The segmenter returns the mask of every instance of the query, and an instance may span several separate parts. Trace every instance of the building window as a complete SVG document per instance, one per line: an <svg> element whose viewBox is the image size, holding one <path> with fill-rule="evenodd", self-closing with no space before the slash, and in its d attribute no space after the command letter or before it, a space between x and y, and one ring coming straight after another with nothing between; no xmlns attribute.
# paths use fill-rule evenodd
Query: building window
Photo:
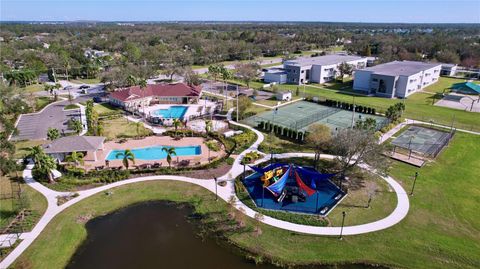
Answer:
<svg viewBox="0 0 480 269"><path fill-rule="evenodd" d="M378 79L374 78L371 80L374 82L378 82Z"/></svg>

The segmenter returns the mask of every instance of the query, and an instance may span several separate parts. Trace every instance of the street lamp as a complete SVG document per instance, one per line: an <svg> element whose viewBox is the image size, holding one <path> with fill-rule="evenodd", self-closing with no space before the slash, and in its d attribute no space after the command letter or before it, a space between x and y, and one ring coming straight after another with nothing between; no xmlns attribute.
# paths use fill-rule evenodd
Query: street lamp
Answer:
<svg viewBox="0 0 480 269"><path fill-rule="evenodd" d="M218 201L218 196L217 187L218 183L217 185L218 180L217 177L214 177L215 187L215 201Z"/></svg>
<svg viewBox="0 0 480 269"><path fill-rule="evenodd" d="M413 195L416 182L418 176L418 172L415 172L414 181L410 194L411 197Z"/></svg>
<svg viewBox="0 0 480 269"><path fill-rule="evenodd" d="M339 239L342 240L343 240L343 231L345 216L346 216L346 212L344 210L342 213L342 221L340 233Z"/></svg>

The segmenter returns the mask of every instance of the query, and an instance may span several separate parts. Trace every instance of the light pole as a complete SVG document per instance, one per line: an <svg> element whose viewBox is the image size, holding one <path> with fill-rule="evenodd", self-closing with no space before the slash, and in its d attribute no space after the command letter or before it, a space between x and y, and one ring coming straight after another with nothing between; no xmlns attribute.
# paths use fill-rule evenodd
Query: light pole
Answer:
<svg viewBox="0 0 480 269"><path fill-rule="evenodd" d="M418 175L418 172L415 172L414 181L410 194L410 196L413 196L415 186Z"/></svg>
<svg viewBox="0 0 480 269"><path fill-rule="evenodd" d="M214 177L215 187L215 201L218 201L218 196L217 187L218 183L217 185L218 180L217 177Z"/></svg>
<svg viewBox="0 0 480 269"><path fill-rule="evenodd" d="M344 210L342 213L342 221L340 233L339 239L342 240L343 240L343 231L345 216L346 216L346 212Z"/></svg>

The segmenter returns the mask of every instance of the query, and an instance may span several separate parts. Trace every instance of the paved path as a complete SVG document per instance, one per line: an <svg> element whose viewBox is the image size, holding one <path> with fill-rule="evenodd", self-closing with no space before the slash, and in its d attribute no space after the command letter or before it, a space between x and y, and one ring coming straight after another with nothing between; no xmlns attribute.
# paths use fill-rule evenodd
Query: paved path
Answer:
<svg viewBox="0 0 480 269"><path fill-rule="evenodd" d="M59 206L56 204L58 196L70 195L72 193L54 191L46 187L33 179L31 172L33 165L29 164L24 171L23 175L25 182L45 196L48 202L47 210L36 225L31 232L23 234L23 240L0 264L0 268L8 268L32 243L40 234L51 220L57 215L65 209L92 195L123 185L147 181L170 180L186 182L198 185L212 192L215 192L215 183L213 179L198 179L180 176L164 175L142 177L120 181L114 183L91 189L77 192L79 196ZM388 228L398 223L407 215L409 208L409 201L408 196L403 188L392 177L382 177L391 187L396 192L397 198L397 205L393 212L385 218L371 223L361 225L349 226L344 227L343 234L348 235L362 234L382 230ZM217 185L218 195L222 200L227 201L232 197L236 197L234 183L230 180L243 173L243 165L239 164L245 154L253 150L257 150L264 137L262 133L248 126L231 121L232 107L227 114L227 118L230 123L250 129L257 134L257 139L249 148L238 155L230 171L225 175L219 178L219 180L225 180L227 184L223 187ZM297 224L292 223L265 216L262 222L275 227L300 233L316 235L338 235L340 232L340 227L320 227ZM235 206L238 210L242 208L247 216L254 218L256 212L248 207L236 198ZM312 153L288 153L274 155L275 158L304 157L312 157ZM257 163L268 161L271 156L265 155L262 159L256 162ZM328 155L321 155L322 158L332 159L336 156ZM369 170L369 166L363 165L363 168Z"/></svg>
<svg viewBox="0 0 480 269"><path fill-rule="evenodd" d="M284 102L280 104L272 106L270 106L263 104L255 102L251 103L254 105L255 105L271 109L273 109L284 106L300 101L304 100L304 98L298 98L300 99L291 100L293 101Z"/></svg>

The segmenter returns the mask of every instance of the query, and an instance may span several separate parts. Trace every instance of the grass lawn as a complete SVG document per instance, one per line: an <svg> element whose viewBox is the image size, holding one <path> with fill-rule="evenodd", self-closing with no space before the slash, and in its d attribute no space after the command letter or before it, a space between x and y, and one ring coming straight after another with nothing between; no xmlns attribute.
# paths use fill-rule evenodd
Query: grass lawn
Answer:
<svg viewBox="0 0 480 269"><path fill-rule="evenodd" d="M39 98L35 98L35 109L37 112L44 108L46 106L54 101L52 98L48 97L37 97Z"/></svg>
<svg viewBox="0 0 480 269"><path fill-rule="evenodd" d="M28 149L34 146L41 145L47 143L47 141L43 140L25 140L21 141L15 141L14 143L15 147L15 151L14 158L18 158L19 159L24 157L27 153Z"/></svg>
<svg viewBox="0 0 480 269"><path fill-rule="evenodd" d="M47 202L45 198L38 192L29 186L23 183L24 182L20 183L21 189L24 193L26 199L25 203L26 209L33 210L36 217L43 215L46 210L47 206ZM0 201L0 230L6 227L13 219L18 212L13 208L12 199L10 198L8 199L4 199ZM9 177L2 176L0 179L0 194L11 194L11 184L10 180L14 180ZM30 228L34 227L31 224ZM21 174L21 172L18 173Z"/></svg>
<svg viewBox="0 0 480 269"><path fill-rule="evenodd" d="M88 79L84 79L80 78L78 79L71 79L70 82L78 84L99 84L101 82L99 78Z"/></svg>
<svg viewBox="0 0 480 269"><path fill-rule="evenodd" d="M421 168L416 188L415 194L411 199L411 210L406 218L400 223L386 230L357 236L347 236L341 241L334 237L302 235L260 224L261 236L251 232L235 233L228 235L229 239L241 246L282 263L287 261L299 263L363 263L386 264L394 267L413 268L478 268L480 264L480 219L476 217L480 190L476 174L480 174L480 149L479 136L457 133L449 147L441 153L436 161ZM226 202L214 202L214 195L197 186L176 182L145 182L115 188L110 196L100 193L79 203L64 211L49 224L46 229L18 260L16 265L28 265L35 268L63 268L77 248L87 236L82 219L85 217L102 215L136 202L163 199L175 201L191 201L199 213L219 212L224 215L227 209ZM402 163L395 163L391 172L408 190L411 186L411 176L417 169ZM349 225L356 222L357 215L352 208L346 208L347 214L345 224ZM338 224L341 208L336 208L330 216L333 223ZM373 198L372 210L381 209L380 199ZM245 223L250 226L255 225L253 220L249 219Z"/></svg>
<svg viewBox="0 0 480 269"><path fill-rule="evenodd" d="M152 133L151 130L147 129L142 125L138 128L138 133L137 130L137 126L134 122L130 122L125 118L121 117L119 118L100 121L104 127L104 136L106 136L108 140L112 140L117 138L126 137L135 137L139 135L148 135Z"/></svg>
<svg viewBox="0 0 480 269"><path fill-rule="evenodd" d="M64 110L68 110L77 109L79 108L79 106L75 104L70 104L66 106L65 105Z"/></svg>
<svg viewBox="0 0 480 269"><path fill-rule="evenodd" d="M110 115L115 113L122 114L123 112L123 110L117 107L115 107L107 103L102 103L100 104L96 104L94 105L94 109L98 114L99 116L106 115Z"/></svg>
<svg viewBox="0 0 480 269"><path fill-rule="evenodd" d="M35 92L44 91L44 85L40 84L31 84L33 85L29 85L24 88L23 91L27 93L31 93Z"/></svg>

